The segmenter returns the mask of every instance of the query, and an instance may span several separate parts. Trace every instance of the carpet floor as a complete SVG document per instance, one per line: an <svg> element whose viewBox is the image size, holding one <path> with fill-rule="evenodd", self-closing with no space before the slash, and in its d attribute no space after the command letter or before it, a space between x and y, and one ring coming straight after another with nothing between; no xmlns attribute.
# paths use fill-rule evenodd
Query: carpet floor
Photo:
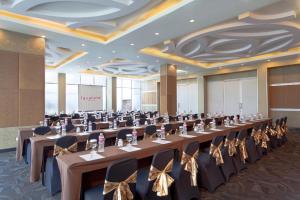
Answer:
<svg viewBox="0 0 300 200"><path fill-rule="evenodd" d="M254 164L248 165L247 169L238 174L231 177L230 181L225 184L220 186L214 193L209 193L203 189L201 189L201 198L207 200L241 200L255 200L293 200L300 199L300 133L290 133L288 136L288 142L283 146L277 149L265 156ZM46 189L42 186L41 182L30 184L29 181L29 167L22 162L15 162L15 152L10 152L6 153L0 153L0 200L60 200L60 194L53 196L49 195Z"/></svg>

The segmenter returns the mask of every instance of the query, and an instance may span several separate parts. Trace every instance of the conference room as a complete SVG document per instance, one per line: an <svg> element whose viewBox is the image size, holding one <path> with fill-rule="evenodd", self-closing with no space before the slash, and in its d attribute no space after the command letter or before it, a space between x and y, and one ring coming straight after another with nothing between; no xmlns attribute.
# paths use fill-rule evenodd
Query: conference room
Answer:
<svg viewBox="0 0 300 200"><path fill-rule="evenodd" d="M0 0L0 200L172 200L229 199L262 200L269 199L292 200L300 198L300 0L47 0Z"/></svg>

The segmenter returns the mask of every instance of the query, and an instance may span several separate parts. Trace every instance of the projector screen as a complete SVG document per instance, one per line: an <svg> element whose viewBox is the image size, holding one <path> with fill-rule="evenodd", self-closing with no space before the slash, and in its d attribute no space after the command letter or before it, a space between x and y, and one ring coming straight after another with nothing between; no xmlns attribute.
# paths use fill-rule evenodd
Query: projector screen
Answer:
<svg viewBox="0 0 300 200"><path fill-rule="evenodd" d="M102 110L103 106L103 99L102 86L95 86L83 85L79 85L78 94L78 110L81 111L87 111Z"/></svg>

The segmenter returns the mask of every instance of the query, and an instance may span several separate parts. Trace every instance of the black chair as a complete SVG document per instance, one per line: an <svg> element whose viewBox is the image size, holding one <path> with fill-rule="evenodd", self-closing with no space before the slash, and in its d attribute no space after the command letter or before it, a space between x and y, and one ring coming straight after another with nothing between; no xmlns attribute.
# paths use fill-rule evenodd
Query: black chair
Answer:
<svg viewBox="0 0 300 200"><path fill-rule="evenodd" d="M133 130L134 129L122 129L117 133L116 138L116 143L115 141L116 146L117 144L118 139L122 139L125 144L126 140L126 135L128 134L132 134Z"/></svg>
<svg viewBox="0 0 300 200"><path fill-rule="evenodd" d="M74 113L72 117L72 119L79 119L80 117L81 116L77 113Z"/></svg>
<svg viewBox="0 0 300 200"><path fill-rule="evenodd" d="M269 123L269 135L268 133L270 140L270 145L272 149L276 149L279 146L277 138L276 124L275 122L275 126L274 128L271 120ZM277 120L276 121L277 123Z"/></svg>
<svg viewBox="0 0 300 200"><path fill-rule="evenodd" d="M126 126L130 127L134 126L133 120L130 116L130 118L128 118L126 122Z"/></svg>
<svg viewBox="0 0 300 200"><path fill-rule="evenodd" d="M255 126L252 130L251 134L247 136L246 141L246 146L248 155L247 162L251 163L255 163L256 161L260 159L260 155L259 157L257 150L257 145L260 145L260 139L259 132L256 132L260 129L256 127Z"/></svg>
<svg viewBox="0 0 300 200"><path fill-rule="evenodd" d="M75 127L72 123L68 123L66 126L66 131L67 133L74 132L75 131Z"/></svg>
<svg viewBox="0 0 300 200"><path fill-rule="evenodd" d="M223 159L221 159L220 158L220 163L215 159L214 152L213 150L216 149L216 151L219 151L215 148L217 148L221 151L222 147L221 146L223 142L223 136L218 136L213 139L213 140L211 144L211 148L209 153L207 152L200 153L198 161L199 172L198 175L199 175L200 185L205 188L210 192L214 192L216 188L222 184L226 182L220 168L220 166L224 163ZM220 151L221 156L220 157L222 158L222 154Z"/></svg>
<svg viewBox="0 0 300 200"><path fill-rule="evenodd" d="M172 200L170 191L171 192L170 188L172 184L174 179L170 176L173 166L174 154L174 150L164 150L166 151L162 151L155 154L152 160L151 168L146 168L139 170L137 181L136 190L137 188L137 199L150 200L160 200L158 199L167 200ZM166 174L166 176L170 178L170 183L169 181L168 187L167 194L160 194L159 192L155 191L154 190L153 186L156 181L159 181L160 176L151 176L151 175L154 169L155 170L159 171L156 175L162 174Z"/></svg>
<svg viewBox="0 0 300 200"><path fill-rule="evenodd" d="M61 183L60 174L56 158L56 156L63 154L66 148L69 153L73 153L77 151L77 140L76 136L63 136L56 141L54 149L53 157L48 157L46 161L46 164L44 178L44 183L48 191L51 195L53 195L61 191ZM61 149L65 149L63 150L61 152Z"/></svg>
<svg viewBox="0 0 300 200"><path fill-rule="evenodd" d="M164 120L163 117L159 117L155 120L157 120L157 123L163 123Z"/></svg>
<svg viewBox="0 0 300 200"><path fill-rule="evenodd" d="M145 138L149 138L150 136L150 138L154 137L157 131L157 129L155 125L148 125L145 129L144 139Z"/></svg>
<svg viewBox="0 0 300 200"><path fill-rule="evenodd" d="M99 138L100 132L96 133L92 133L89 135L87 140L85 144L85 150L87 150L91 149L91 147L89 141L93 139L94 139L98 142L97 143L99 142Z"/></svg>
<svg viewBox="0 0 300 200"><path fill-rule="evenodd" d="M283 119L283 128L285 132L284 136L283 134L282 142L285 143L288 141L287 135L288 131L287 120L288 118L285 116Z"/></svg>
<svg viewBox="0 0 300 200"><path fill-rule="evenodd" d="M63 118L68 117L68 115L66 114L60 114L60 116L58 117Z"/></svg>
<svg viewBox="0 0 300 200"><path fill-rule="evenodd" d="M172 134L172 130L173 132L172 128L172 124L164 124L165 131L166 135L168 135Z"/></svg>
<svg viewBox="0 0 300 200"><path fill-rule="evenodd" d="M116 161L111 164L108 168L107 171L104 185L103 185L89 189L87 189L84 193L84 200L112 200L115 192L117 192L117 189L111 190L105 190L105 184L107 184L107 182L119 183L120 184L122 182L129 185L130 191L135 199L136 189L137 165L137 160L135 159L123 159L125 160Z"/></svg>
<svg viewBox="0 0 300 200"><path fill-rule="evenodd" d="M247 131L245 130L241 130L238 134L236 140L237 140L236 143L237 152L233 157L233 162L237 173L244 169L246 169L246 160L248 157L247 153L246 144Z"/></svg>
<svg viewBox="0 0 300 200"><path fill-rule="evenodd" d="M24 153L24 160L26 164L31 164L31 145L30 140L28 140L24 143L24 147L22 148L26 149ZM52 131L50 127L46 126L42 126L35 128L33 131L33 136L43 135L47 135L52 133Z"/></svg>
<svg viewBox="0 0 300 200"><path fill-rule="evenodd" d="M172 175L174 178L174 188L172 192L175 200L183 200L200 199L200 193L197 184L197 176L198 168L197 161L199 154L199 143L197 142L191 142L184 147L184 152L181 159L181 162L174 162L173 171L172 170ZM191 168L197 169L194 172L190 170ZM192 165L196 165L194 166L192 167Z"/></svg>
<svg viewBox="0 0 300 200"><path fill-rule="evenodd" d="M146 118L140 118L139 121L140 125L144 125L146 121Z"/></svg>
<svg viewBox="0 0 300 200"><path fill-rule="evenodd" d="M223 166L222 164L221 166L221 170L223 174L226 181L229 181L230 177L233 175L237 173L233 163L233 158L232 158L236 152L235 142L236 132L233 131L227 135L225 141L224 146L222 149L222 154L224 162Z"/></svg>

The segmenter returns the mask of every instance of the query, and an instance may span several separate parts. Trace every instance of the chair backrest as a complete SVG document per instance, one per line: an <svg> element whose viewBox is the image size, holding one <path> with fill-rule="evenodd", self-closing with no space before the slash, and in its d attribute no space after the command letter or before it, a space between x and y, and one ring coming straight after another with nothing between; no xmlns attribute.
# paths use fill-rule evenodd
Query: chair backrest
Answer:
<svg viewBox="0 0 300 200"><path fill-rule="evenodd" d="M81 116L77 113L75 113L74 115L73 113L72 119L79 119L80 117Z"/></svg>
<svg viewBox="0 0 300 200"><path fill-rule="evenodd" d="M211 123L212 121L213 120L208 118L204 120L205 125L209 125L210 121Z"/></svg>
<svg viewBox="0 0 300 200"><path fill-rule="evenodd" d="M136 159L128 158L130 159L125 159L113 162L108 168L107 170L106 177L106 181L119 183L126 180L137 171L137 161ZM112 191L106 194L104 194L104 198L105 200L109 200L113 199L113 197L115 190ZM133 195L135 195L135 190L136 184L134 183L130 183L128 184Z"/></svg>
<svg viewBox="0 0 300 200"><path fill-rule="evenodd" d="M158 117L157 119L157 123L162 123L163 121L163 117Z"/></svg>
<svg viewBox="0 0 300 200"><path fill-rule="evenodd" d="M94 122L96 121L96 120L95 116L89 116L88 118L88 122L91 122L89 121Z"/></svg>
<svg viewBox="0 0 300 200"><path fill-rule="evenodd" d="M193 115L193 119L197 119L198 118L198 114L193 114L192 117Z"/></svg>
<svg viewBox="0 0 300 200"><path fill-rule="evenodd" d="M205 118L205 114L203 113L201 113L200 116L202 119Z"/></svg>
<svg viewBox="0 0 300 200"><path fill-rule="evenodd" d="M68 123L66 126L66 131L67 133L71 132L75 130L75 126L71 123Z"/></svg>
<svg viewBox="0 0 300 200"><path fill-rule="evenodd" d="M220 143L223 142L224 138L224 136L217 136L215 137L214 137L211 143L215 146L219 146Z"/></svg>
<svg viewBox="0 0 300 200"><path fill-rule="evenodd" d="M122 129L117 133L116 138L119 139L126 140L126 134L132 134L132 131L134 130L130 129Z"/></svg>
<svg viewBox="0 0 300 200"><path fill-rule="evenodd" d="M64 148L68 148L69 147L75 143L77 142L77 137L75 136L64 136L60 138L56 141L56 143L55 144L60 147Z"/></svg>
<svg viewBox="0 0 300 200"><path fill-rule="evenodd" d="M140 118L139 121L140 125L144 125L146 120L146 118Z"/></svg>
<svg viewBox="0 0 300 200"><path fill-rule="evenodd" d="M95 139L96 139L98 144L99 138L100 133L98 132L96 133L91 133L88 138L88 140Z"/></svg>
<svg viewBox="0 0 300 200"><path fill-rule="evenodd" d="M287 122L287 116L285 116L284 119L285 125Z"/></svg>
<svg viewBox="0 0 300 200"><path fill-rule="evenodd" d="M50 133L51 131L50 127L46 126L41 126L36 128L35 128L33 132L35 133L33 134L40 135L44 135Z"/></svg>
<svg viewBox="0 0 300 200"><path fill-rule="evenodd" d="M237 136L237 139L240 140L242 140L246 138L247 136L247 132L245 129L240 131L239 132Z"/></svg>
<svg viewBox="0 0 300 200"><path fill-rule="evenodd" d="M68 117L68 115L66 114L60 114L60 118Z"/></svg>
<svg viewBox="0 0 300 200"><path fill-rule="evenodd" d="M235 139L236 135L236 132L234 131L230 132L226 137L226 139L230 141L234 139Z"/></svg>
<svg viewBox="0 0 300 200"><path fill-rule="evenodd" d="M172 130L172 124L164 124L165 131L166 133L170 133Z"/></svg>
<svg viewBox="0 0 300 200"><path fill-rule="evenodd" d="M275 119L277 120L275 122L276 126L279 125L279 119Z"/></svg>
<svg viewBox="0 0 300 200"><path fill-rule="evenodd" d="M172 159L174 159L174 151L173 149L169 149L167 150L161 151L157 153L153 156L152 162L152 166L153 166L159 170L163 170Z"/></svg>
<svg viewBox="0 0 300 200"><path fill-rule="evenodd" d="M155 125L148 125L145 129L145 133L148 135L152 135L156 133L157 129Z"/></svg>
<svg viewBox="0 0 300 200"><path fill-rule="evenodd" d="M189 143L184 146L184 150L183 151L187 154L191 156L193 156L196 151L199 150L199 143L196 141Z"/></svg>
<svg viewBox="0 0 300 200"><path fill-rule="evenodd" d="M92 125L92 130L96 130L97 128L97 126L95 122L93 122Z"/></svg>
<svg viewBox="0 0 300 200"><path fill-rule="evenodd" d="M133 120L130 116L130 118L128 118L126 122L126 126L133 126L134 124L133 125Z"/></svg>

